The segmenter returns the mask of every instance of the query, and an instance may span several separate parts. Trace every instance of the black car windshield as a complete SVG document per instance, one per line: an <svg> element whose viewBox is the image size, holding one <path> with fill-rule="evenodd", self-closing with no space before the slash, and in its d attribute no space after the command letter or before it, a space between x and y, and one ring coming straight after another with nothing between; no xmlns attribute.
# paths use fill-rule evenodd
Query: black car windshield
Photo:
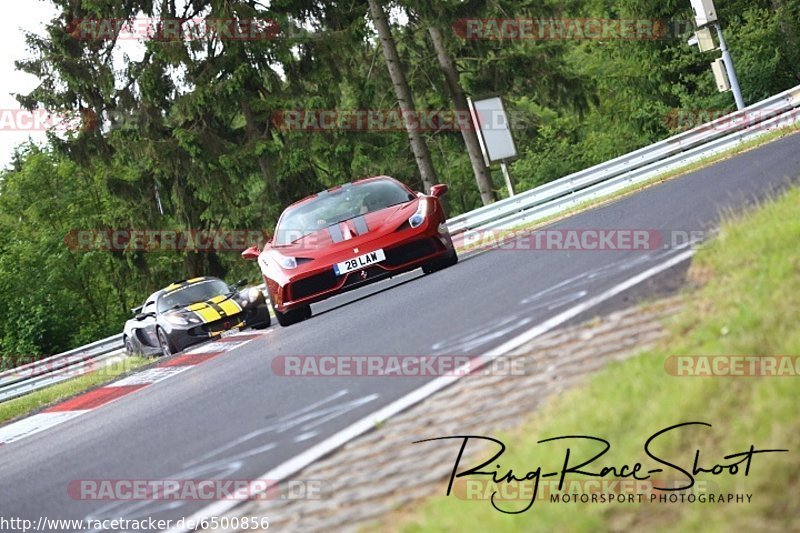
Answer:
<svg viewBox="0 0 800 533"><path fill-rule="evenodd" d="M346 186L339 189L321 193L315 198L296 207L287 209L282 216L276 228L274 244L286 245L316 231L355 217L412 200L417 197L392 179L379 179Z"/></svg>
<svg viewBox="0 0 800 533"><path fill-rule="evenodd" d="M208 280L191 284L161 296L158 301L158 312L162 313L174 308L184 307L195 303L202 302L219 295L231 292L230 288L223 280Z"/></svg>

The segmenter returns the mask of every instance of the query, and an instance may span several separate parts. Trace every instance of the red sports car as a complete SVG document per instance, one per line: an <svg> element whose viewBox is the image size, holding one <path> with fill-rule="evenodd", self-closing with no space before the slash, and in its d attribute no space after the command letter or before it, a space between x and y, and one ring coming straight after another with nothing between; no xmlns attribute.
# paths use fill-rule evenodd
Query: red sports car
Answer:
<svg viewBox="0 0 800 533"><path fill-rule="evenodd" d="M448 189L446 184L434 184L429 195L416 193L392 177L379 176L332 188L294 203L284 211L278 221L274 237L260 250L256 245L242 252L243 258L258 261L278 322L285 327L311 316L310 304L368 283L421 267L428 273L456 264L458 257L450 236L439 199Z"/></svg>

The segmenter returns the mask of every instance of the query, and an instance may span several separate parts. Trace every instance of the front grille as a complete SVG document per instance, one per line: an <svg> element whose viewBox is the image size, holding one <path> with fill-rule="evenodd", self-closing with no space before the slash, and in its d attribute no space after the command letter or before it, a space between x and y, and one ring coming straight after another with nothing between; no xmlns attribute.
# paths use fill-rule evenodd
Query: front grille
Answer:
<svg viewBox="0 0 800 533"><path fill-rule="evenodd" d="M315 275L297 281L291 284L291 298L297 300L324 291L331 289L336 286L339 280L332 268L331 269Z"/></svg>
<svg viewBox="0 0 800 533"><path fill-rule="evenodd" d="M385 264L392 266L398 266L427 256L435 253L437 248L433 240L429 238L425 238L385 250L386 258Z"/></svg>
<svg viewBox="0 0 800 533"><path fill-rule="evenodd" d="M388 275L387 271L376 266L374 266L350 273L344 287L348 287L359 284L378 277Z"/></svg>
<svg viewBox="0 0 800 533"><path fill-rule="evenodd" d="M209 333L214 332L218 332L227 330L240 323L244 318L244 314L240 312L235 314L224 317L218 320L200 325L195 327L190 330L190 335L198 335L205 336Z"/></svg>
<svg viewBox="0 0 800 533"><path fill-rule="evenodd" d="M433 254L440 250L441 245L437 246L437 241L430 238L420 239L394 247L385 250L386 260L380 264L392 267L399 266L407 263ZM296 300L308 297L332 289L337 286L341 278L331 269L297 281L290 285L290 299ZM363 270L350 273L344 286L354 285L385 274L386 270L374 265ZM365 272L366 278L360 273Z"/></svg>

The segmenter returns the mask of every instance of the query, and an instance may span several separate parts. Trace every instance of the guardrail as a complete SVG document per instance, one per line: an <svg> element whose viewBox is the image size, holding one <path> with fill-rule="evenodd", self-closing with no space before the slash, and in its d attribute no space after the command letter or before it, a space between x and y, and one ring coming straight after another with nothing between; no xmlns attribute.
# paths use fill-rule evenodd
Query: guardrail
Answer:
<svg viewBox="0 0 800 533"><path fill-rule="evenodd" d="M771 130L791 124L800 125L800 85L789 90L703 125L606 162L453 218L447 221L451 233L456 236L470 230L509 229L563 212L581 203L605 196L663 173L729 149L742 142L757 138ZM70 351L0 373L0 402L10 399L75 376L110 358L122 354L122 335L119 334Z"/></svg>
<svg viewBox="0 0 800 533"><path fill-rule="evenodd" d="M60 354L55 355L5 371L0 372L0 401L5 401L82 374L89 371L111 358L123 354L122 334L118 334Z"/></svg>
<svg viewBox="0 0 800 533"><path fill-rule="evenodd" d="M609 161L583 170L511 197L452 218L448 222L451 233L456 234L469 230L484 229L508 229L513 226L562 211L569 208L569 198L578 199L577 193L594 186L596 196L603 189L610 194L622 187L615 187L622 182L624 187L646 180L675 166L691 163L732 147L736 144L756 137L789 121L797 125L797 109L800 105L800 85L746 108ZM529 212L536 207L542 208L537 212ZM580 201L590 199L584 194Z"/></svg>

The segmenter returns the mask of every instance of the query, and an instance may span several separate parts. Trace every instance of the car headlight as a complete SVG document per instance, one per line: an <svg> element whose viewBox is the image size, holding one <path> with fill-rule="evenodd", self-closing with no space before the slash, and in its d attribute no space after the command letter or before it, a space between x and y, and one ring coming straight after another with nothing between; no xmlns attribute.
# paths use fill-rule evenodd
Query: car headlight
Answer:
<svg viewBox="0 0 800 533"><path fill-rule="evenodd" d="M188 317L184 315L178 314L173 314L169 315L165 315L165 319L170 323L174 325L180 326L184 326L192 324L197 324L201 322L197 317Z"/></svg>
<svg viewBox="0 0 800 533"><path fill-rule="evenodd" d="M413 228L417 228L425 221L427 214L427 202L421 200L419 203L419 206L417 210L408 220L409 225Z"/></svg>
<svg viewBox="0 0 800 533"><path fill-rule="evenodd" d="M246 306L258 302L261 296L261 291L256 287L251 287L247 290L239 293L241 303Z"/></svg>
<svg viewBox="0 0 800 533"><path fill-rule="evenodd" d="M248 297L249 301L254 302L258 300L261 295L261 291L256 287L251 287L248 291Z"/></svg>
<svg viewBox="0 0 800 533"><path fill-rule="evenodd" d="M277 261L280 266L285 269L293 269L297 268L297 261L295 257L287 256L277 255Z"/></svg>

